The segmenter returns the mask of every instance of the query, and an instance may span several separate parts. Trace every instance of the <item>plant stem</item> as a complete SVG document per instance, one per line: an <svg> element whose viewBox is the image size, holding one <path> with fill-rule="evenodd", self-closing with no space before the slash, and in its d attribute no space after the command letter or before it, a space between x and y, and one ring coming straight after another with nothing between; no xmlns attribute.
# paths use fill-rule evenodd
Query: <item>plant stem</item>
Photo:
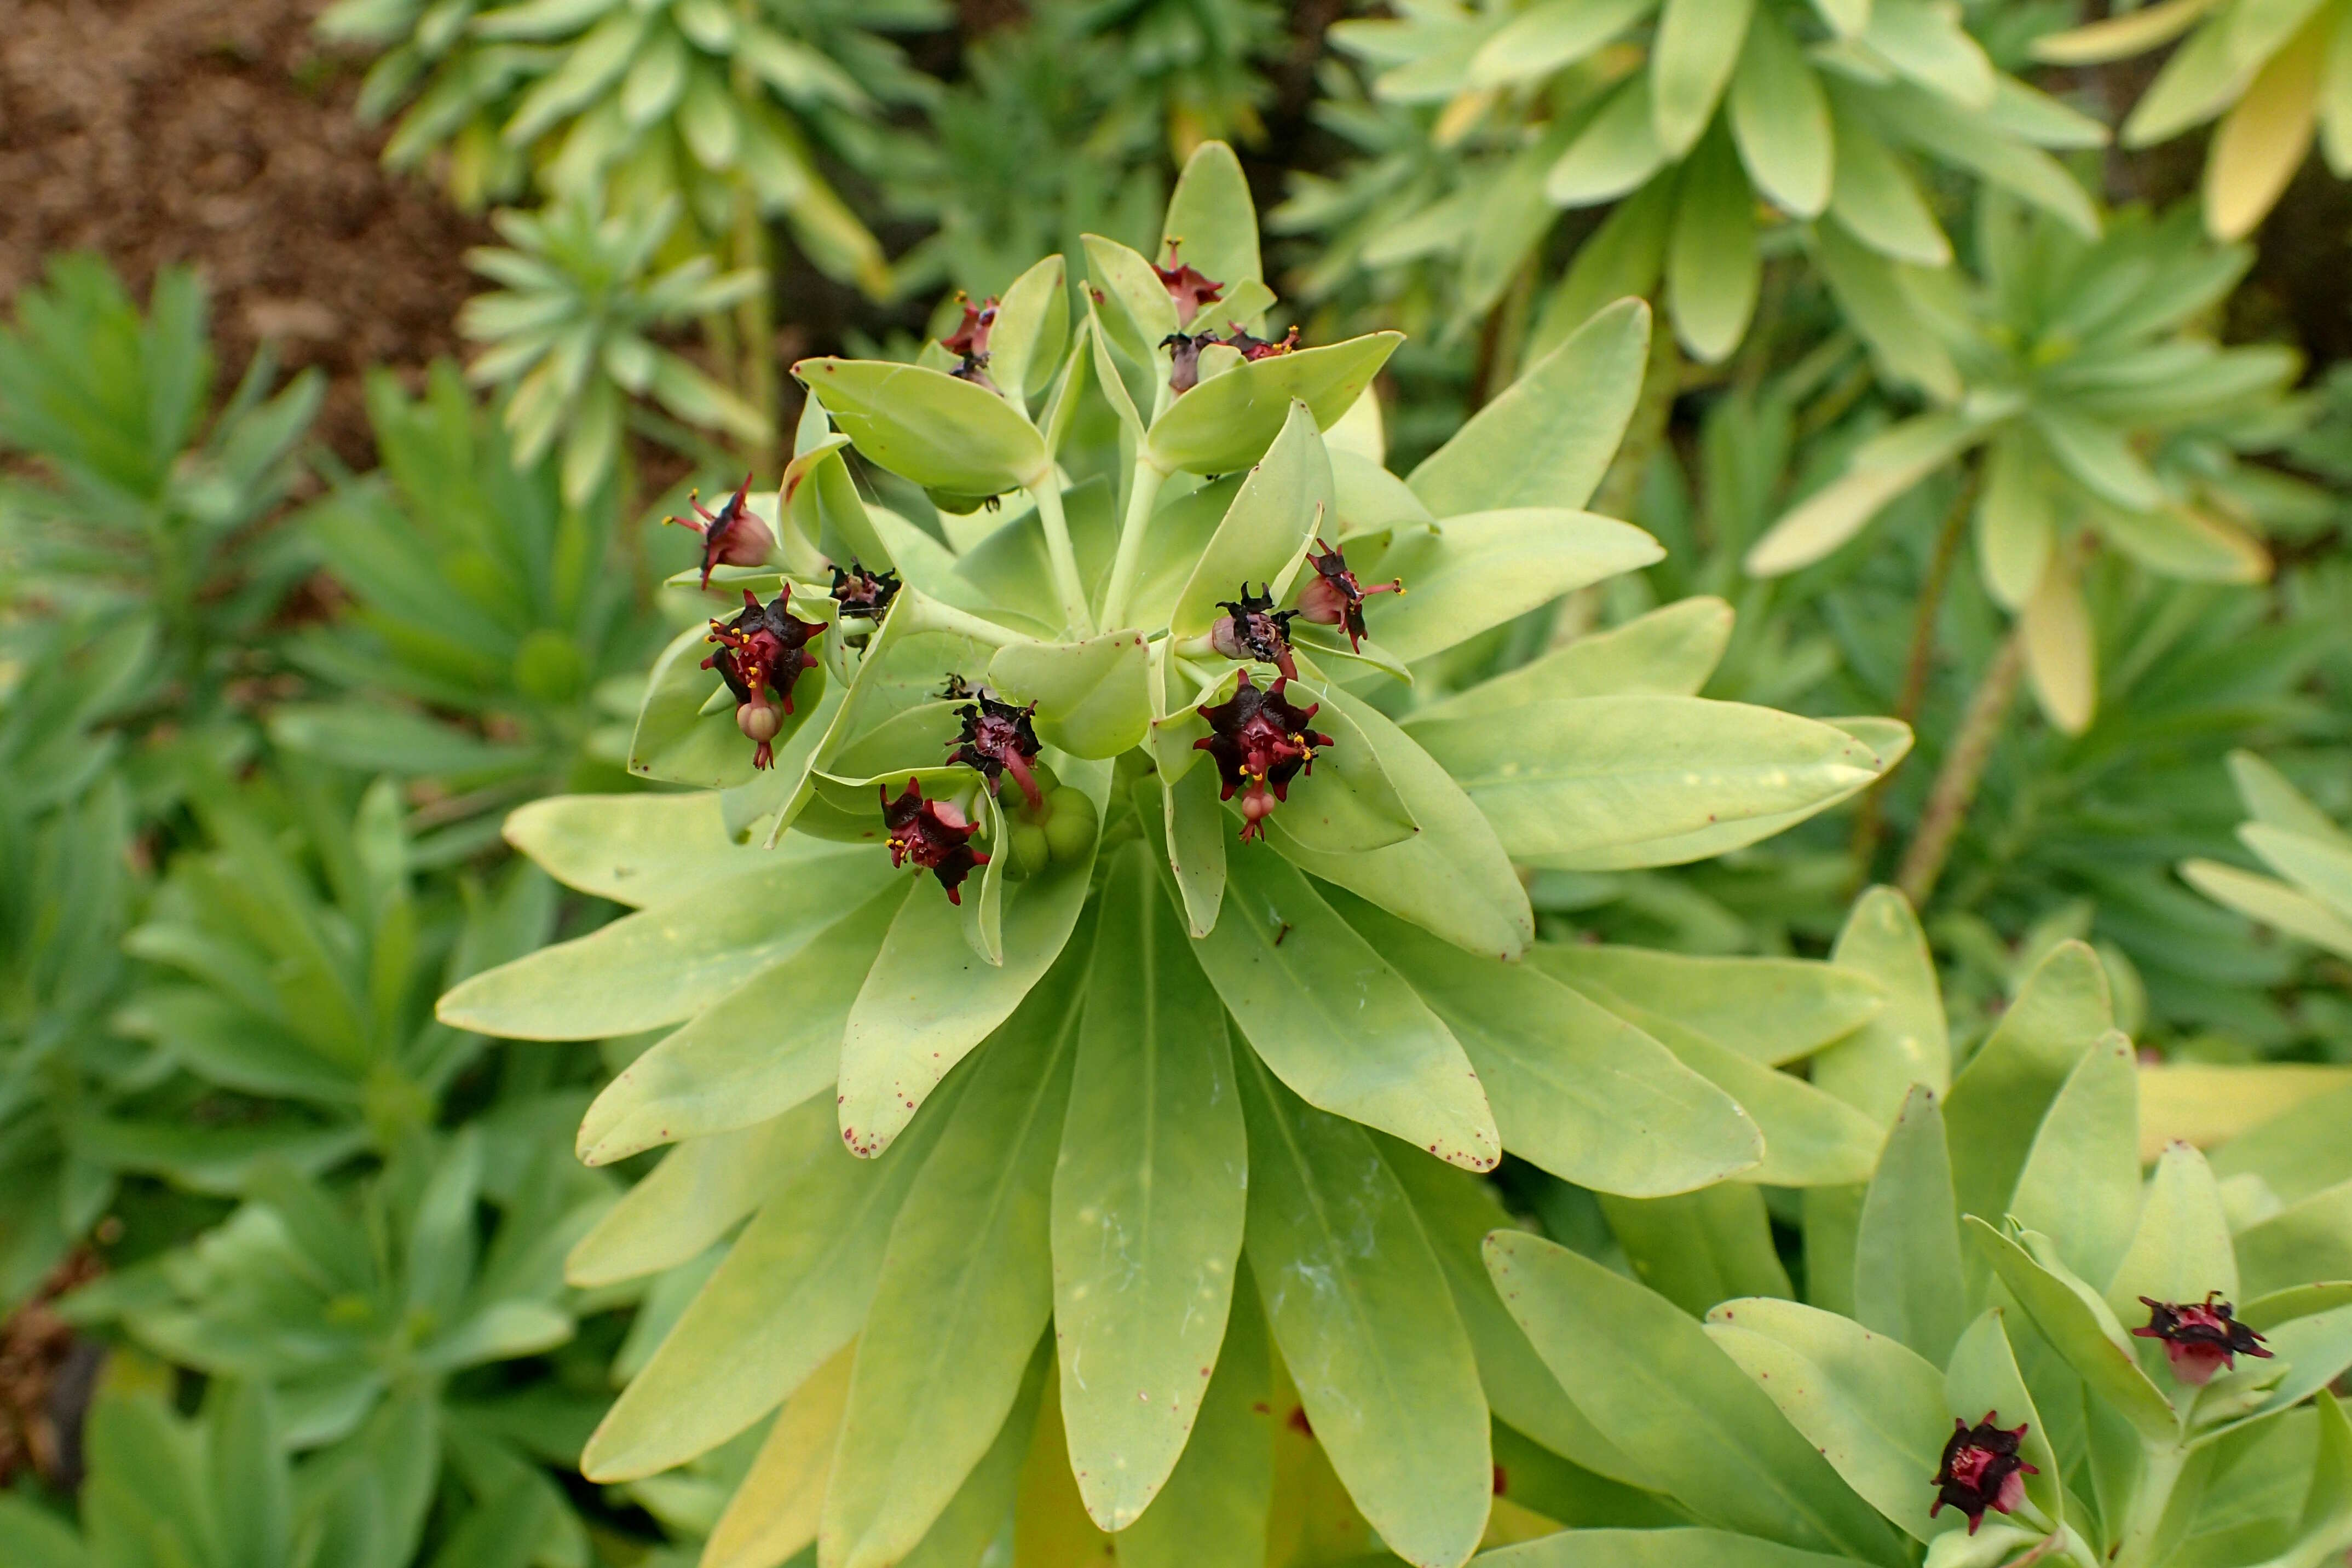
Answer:
<svg viewBox="0 0 2352 1568"><path fill-rule="evenodd" d="M1972 463L1964 468L1962 479L1937 538L1926 579L1919 593L1903 682L1893 717L1916 729L1933 661L1937 621L1954 563L1979 491L1980 470ZM1857 812L1851 846L1858 879L1866 882L1884 828L1883 797L1892 777L1891 770L1865 793Z"/></svg>
<svg viewBox="0 0 2352 1568"><path fill-rule="evenodd" d="M925 599L915 606L919 612L918 625L919 629L960 635L992 647L1002 647L1030 639L993 622L936 600Z"/></svg>
<svg viewBox="0 0 2352 1568"><path fill-rule="evenodd" d="M1605 516L1627 519L1633 509L1653 458L1664 444L1683 378L1684 363L1671 324L1660 321L1653 326L1643 384L1615 460L1590 505L1592 510Z"/></svg>
<svg viewBox="0 0 2352 1568"><path fill-rule="evenodd" d="M2146 1568L2151 1562L2163 1521L2190 1456L2187 1447L2176 1443L2160 1447L2150 1445L2144 1449L2141 1471L2124 1525L2108 1556L2113 1568Z"/></svg>
<svg viewBox="0 0 2352 1568"><path fill-rule="evenodd" d="M2021 629L2012 627L1979 679L1951 746L1933 782L1927 805L1902 861L1896 883L1916 908L1923 907L1940 876L2000 734L2024 669L2025 647Z"/></svg>
<svg viewBox="0 0 2352 1568"><path fill-rule="evenodd" d="M1066 628L1071 636L1080 638L1092 637L1095 627L1076 563L1056 477L1049 471L1041 481L1030 488L1045 535L1050 564L1062 602ZM1126 542L1123 536L1120 547L1124 555Z"/></svg>
<svg viewBox="0 0 2352 1568"><path fill-rule="evenodd" d="M1154 506L1167 476L1139 454L1130 479L1129 502L1123 521L1103 610L1105 625L1116 627L1125 615L1139 567L1141 548Z"/></svg>

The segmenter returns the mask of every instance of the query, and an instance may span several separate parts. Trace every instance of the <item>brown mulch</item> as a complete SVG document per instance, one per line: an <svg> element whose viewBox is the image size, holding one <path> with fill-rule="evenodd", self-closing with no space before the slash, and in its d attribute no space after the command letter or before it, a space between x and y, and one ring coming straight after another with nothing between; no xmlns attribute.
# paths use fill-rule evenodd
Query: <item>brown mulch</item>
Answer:
<svg viewBox="0 0 2352 1568"><path fill-rule="evenodd" d="M79 1430L101 1354L97 1342L83 1339L51 1309L54 1300L104 1272L95 1253L79 1247L58 1264L33 1298L0 1322L0 1491L21 1472L30 1471L54 1489L70 1489L79 1479Z"/></svg>
<svg viewBox="0 0 2352 1568"><path fill-rule="evenodd" d="M370 453L357 372L370 363L410 366L460 351L453 319L473 287L462 253L486 237L484 226L456 212L422 179L388 174L376 161L383 133L360 126L351 111L361 68L312 41L310 21L326 0L0 0L0 302L38 277L46 253L92 247L114 261L142 299L159 265L194 263L212 286L214 334L225 380L235 378L259 341L273 340L287 368L320 365L331 379L320 432L348 462L362 463Z"/></svg>

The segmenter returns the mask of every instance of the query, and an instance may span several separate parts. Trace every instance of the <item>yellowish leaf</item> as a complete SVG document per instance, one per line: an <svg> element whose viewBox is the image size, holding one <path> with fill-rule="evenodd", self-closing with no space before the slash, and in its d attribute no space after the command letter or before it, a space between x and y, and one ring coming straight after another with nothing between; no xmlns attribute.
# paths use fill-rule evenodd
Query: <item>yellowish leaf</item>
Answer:
<svg viewBox="0 0 2352 1568"><path fill-rule="evenodd" d="M2220 240L2236 240L2250 232L2269 213L2307 152L2316 126L2320 81L2327 41L2322 22L2331 15L2324 10L2264 65L2216 131L2204 173L2204 203L2208 230Z"/></svg>
<svg viewBox="0 0 2352 1568"><path fill-rule="evenodd" d="M2194 1064L2143 1068L2140 1071L2140 1155L2144 1161L2156 1158L2174 1140L2209 1148L2352 1081L2352 1068L2305 1064L2226 1066Z"/></svg>
<svg viewBox="0 0 2352 1568"><path fill-rule="evenodd" d="M2053 723L2069 733L2079 733L2086 727L2096 707L2095 647L2087 606L2073 570L2053 563L2021 616L2028 674L2039 703Z"/></svg>
<svg viewBox="0 0 2352 1568"><path fill-rule="evenodd" d="M838 1432L844 1413L856 1346L853 1341L812 1374L783 1406L736 1492L712 1531L701 1559L701 1568L777 1568L815 1539Z"/></svg>

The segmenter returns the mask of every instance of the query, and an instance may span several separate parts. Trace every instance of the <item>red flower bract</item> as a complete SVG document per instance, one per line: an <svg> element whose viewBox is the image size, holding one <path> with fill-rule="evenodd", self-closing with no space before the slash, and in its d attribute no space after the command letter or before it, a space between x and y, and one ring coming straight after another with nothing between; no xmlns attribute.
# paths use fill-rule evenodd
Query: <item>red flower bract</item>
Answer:
<svg viewBox="0 0 2352 1568"><path fill-rule="evenodd" d="M2173 1373L2184 1384L2203 1385L2222 1369L2234 1370L2234 1357L2242 1354L2268 1360L2273 1353L2263 1346L2263 1336L2234 1319L2232 1304L2219 1299L2219 1291L2210 1291L2203 1303L2166 1303L2143 1296L2138 1299L2150 1309L2150 1323L2130 1331L2136 1336L2163 1341Z"/></svg>
<svg viewBox="0 0 2352 1568"><path fill-rule="evenodd" d="M1367 589L1361 585L1345 561L1344 554L1317 537L1317 551L1309 552L1307 558L1315 574L1299 591L1297 615L1314 624L1343 626L1354 649L1367 634L1363 610L1364 600L1371 595L1386 592L1404 593L1401 578Z"/></svg>
<svg viewBox="0 0 2352 1568"><path fill-rule="evenodd" d="M1245 361L1254 362L1298 351L1298 328L1294 324L1281 340L1266 340L1252 335L1237 323L1228 322L1232 333L1224 339L1211 339L1238 351Z"/></svg>
<svg viewBox="0 0 2352 1568"><path fill-rule="evenodd" d="M1973 1536L1988 1509L2008 1515L2023 1500L2024 1475L2040 1473L2038 1468L2024 1461L2018 1453L2028 1425L2007 1430L1997 1426L1997 1413L1990 1410L1975 1427L1956 1417L1955 1430L1944 1447L1939 1470L1933 1479L1938 1493L1928 1511L1931 1518L1948 1503L1969 1518L1969 1532Z"/></svg>
<svg viewBox="0 0 2352 1568"><path fill-rule="evenodd" d="M775 543L774 535L766 523L748 510L747 500L751 475L748 473L742 484L715 516L700 505L698 491L689 491L689 505L702 521L675 517L664 520L668 523L696 530L702 537L701 587L708 589L713 567L720 563L751 566L764 565Z"/></svg>
<svg viewBox="0 0 2352 1568"><path fill-rule="evenodd" d="M950 374L982 385L991 385L984 372L989 360L988 341L998 313L998 300L992 295L977 308L965 300L961 323L955 332L940 340L941 346L960 359L959 366Z"/></svg>
<svg viewBox="0 0 2352 1568"><path fill-rule="evenodd" d="M1195 711L1212 726L1213 734L1194 742L1194 749L1207 751L1219 769L1223 800L1242 791L1244 823L1240 837L1244 841L1263 837L1263 819L1286 799L1288 783L1302 771L1310 773L1317 749L1335 744L1333 739L1306 727L1320 704L1297 709L1284 697L1288 679L1279 677L1268 689L1256 687L1244 668L1234 697L1223 704L1202 707Z"/></svg>
<svg viewBox="0 0 2352 1568"><path fill-rule="evenodd" d="M1181 325L1190 325L1202 305L1216 301L1222 295L1223 283L1211 279L1189 265L1181 262L1178 253L1181 240L1171 238L1168 243L1170 266L1165 268L1152 263L1154 271L1174 302Z"/></svg>
<svg viewBox="0 0 2352 1568"><path fill-rule="evenodd" d="M1011 773L1033 809L1042 805L1042 795L1028 764L1037 754L1041 746L1032 723L1035 703L1021 708L999 700L983 689L965 689L973 700L959 710L963 729L951 747L949 761L971 766L983 774L994 794L1004 773Z"/></svg>
<svg viewBox="0 0 2352 1568"><path fill-rule="evenodd" d="M886 785L877 785L893 866L899 868L911 862L919 868L931 870L946 891L950 902L961 905L960 886L974 868L988 863L989 854L973 850L969 841L978 828L953 803L924 799L919 780L909 778L903 793L893 801Z"/></svg>
<svg viewBox="0 0 2352 1568"><path fill-rule="evenodd" d="M782 727L782 717L793 713L792 690L800 672L816 662L805 646L824 632L824 626L800 621L788 613L789 584L764 606L750 588L743 591L745 608L730 622L712 621L709 640L721 645L700 667L717 669L737 700L737 721L743 733L757 743L754 768L764 769L772 764L772 742ZM782 714L768 698L772 689Z"/></svg>

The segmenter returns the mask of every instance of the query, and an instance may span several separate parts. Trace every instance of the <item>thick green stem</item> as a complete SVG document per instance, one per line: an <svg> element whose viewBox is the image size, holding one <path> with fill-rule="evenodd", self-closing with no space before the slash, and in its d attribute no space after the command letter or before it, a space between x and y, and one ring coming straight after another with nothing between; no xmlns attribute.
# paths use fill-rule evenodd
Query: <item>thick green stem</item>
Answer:
<svg viewBox="0 0 2352 1568"><path fill-rule="evenodd" d="M1142 545L1156 500L1167 476L1141 456L1138 456L1130 480L1129 502L1123 521L1103 608L1104 624L1117 627L1125 615L1139 567Z"/></svg>
<svg viewBox="0 0 2352 1568"><path fill-rule="evenodd" d="M1980 679L1948 753L1933 783L1927 805L1901 865L1896 883L1916 909L1924 907L1940 876L1998 739L2024 669L2025 647L2021 630L2011 629Z"/></svg>
<svg viewBox="0 0 2352 1568"><path fill-rule="evenodd" d="M1944 521L1917 602L1905 673L1894 716L1915 730L1932 666L1937 619L1953 565L1978 494L1979 470L1970 464ZM1883 804L1891 772L1866 792L1858 809L1853 835L1853 852L1858 879L1866 883L1884 827Z"/></svg>
<svg viewBox="0 0 2352 1568"><path fill-rule="evenodd" d="M1050 564L1062 602L1066 629L1072 637L1082 638L1093 636L1095 628L1076 563L1055 475L1050 473L1030 489L1044 531Z"/></svg>
<svg viewBox="0 0 2352 1568"><path fill-rule="evenodd" d="M984 618L936 600L925 599L916 607L919 613L915 625L918 629L960 635L992 647L1002 647L1027 640L1022 635Z"/></svg>

